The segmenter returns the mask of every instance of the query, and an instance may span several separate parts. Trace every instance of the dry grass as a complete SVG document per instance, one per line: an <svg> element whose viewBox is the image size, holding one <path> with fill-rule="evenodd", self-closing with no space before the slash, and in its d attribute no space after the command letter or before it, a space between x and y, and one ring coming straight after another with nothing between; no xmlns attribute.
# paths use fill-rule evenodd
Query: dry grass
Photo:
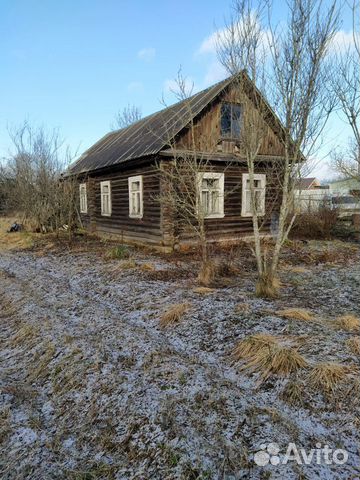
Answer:
<svg viewBox="0 0 360 480"><path fill-rule="evenodd" d="M317 390L319 390L325 393L332 393L338 386L347 382L348 380L348 375L351 371L351 368L349 366L333 362L323 362L315 365L311 370L308 377L309 385Z"/></svg>
<svg viewBox="0 0 360 480"><path fill-rule="evenodd" d="M348 339L346 342L347 347L349 348L352 353L356 355L360 355L360 337L355 337Z"/></svg>
<svg viewBox="0 0 360 480"><path fill-rule="evenodd" d="M145 271L154 272L156 270L155 266L151 263L143 263L142 265L141 263L140 270Z"/></svg>
<svg viewBox="0 0 360 480"><path fill-rule="evenodd" d="M307 321L311 321L314 319L313 314L309 311L305 309L297 308L287 308L289 309L285 309L277 311L276 314L282 317L290 319L299 320L307 322Z"/></svg>
<svg viewBox="0 0 360 480"><path fill-rule="evenodd" d="M233 358L237 360L244 360L245 362L242 369L250 371L252 373L260 373L262 382L272 374L283 376L287 376L301 368L307 367L307 363L303 356L294 348L287 345L282 344L279 338L265 334L257 334L249 337L241 341L233 351Z"/></svg>
<svg viewBox="0 0 360 480"><path fill-rule="evenodd" d="M336 320L336 324L338 327L350 332L355 331L359 331L360 329L360 319L352 314L347 314L349 315L344 315L337 318Z"/></svg>
<svg viewBox="0 0 360 480"><path fill-rule="evenodd" d="M278 297L281 284L279 280L275 277L268 275L264 274L259 279L256 284L255 291L255 296L262 298L273 299Z"/></svg>
<svg viewBox="0 0 360 480"><path fill-rule="evenodd" d="M285 387L281 394L281 399L293 406L300 405L298 406L303 406L304 402L304 387L303 385L296 381L290 381Z"/></svg>
<svg viewBox="0 0 360 480"><path fill-rule="evenodd" d="M137 264L135 260L134 259L130 259L128 260L124 260L120 262L119 267L120 269L124 269L124 270L128 269L132 269L137 267Z"/></svg>
<svg viewBox="0 0 360 480"><path fill-rule="evenodd" d="M277 344L278 340L277 338L271 335L267 334L254 334L240 341L234 349L232 353L234 360L240 360L249 358L253 356L255 352L265 349L269 349L271 345Z"/></svg>
<svg viewBox="0 0 360 480"><path fill-rule="evenodd" d="M193 289L193 292L199 294L204 295L212 293L215 291L213 288L205 287L201 286Z"/></svg>
<svg viewBox="0 0 360 480"><path fill-rule="evenodd" d="M20 221L20 217L14 217L0 217L0 251L19 250L27 249L31 248L34 244L33 237L36 237L36 235L31 234L23 230L19 232L6 233L10 226L16 221Z"/></svg>
<svg viewBox="0 0 360 480"><path fill-rule="evenodd" d="M185 313L189 310L190 306L188 303L182 303L178 304L175 304L169 307L163 314L160 319L160 323L159 323L161 327L165 327L179 322Z"/></svg>
<svg viewBox="0 0 360 480"><path fill-rule="evenodd" d="M250 305L246 303L239 303L237 304L236 304L234 309L235 313L239 314L248 312L250 309Z"/></svg>
<svg viewBox="0 0 360 480"><path fill-rule="evenodd" d="M203 286L207 286L211 285L214 281L216 276L216 268L215 264L211 261L202 264L198 275L198 282Z"/></svg>

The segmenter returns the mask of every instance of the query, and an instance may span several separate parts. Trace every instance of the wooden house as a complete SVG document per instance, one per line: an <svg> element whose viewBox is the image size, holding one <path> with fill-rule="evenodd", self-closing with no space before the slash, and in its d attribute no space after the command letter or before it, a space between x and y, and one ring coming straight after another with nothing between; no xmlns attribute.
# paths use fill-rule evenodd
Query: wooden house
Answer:
<svg viewBox="0 0 360 480"><path fill-rule="evenodd" d="M142 119L123 129L107 134L83 154L69 169L70 173L78 177L80 213L83 223L90 231L118 237L121 242L152 245L169 251L192 241L192 233L176 222L176 212L157 200L165 184L160 170L170 164L176 148L176 156L188 154L195 142L198 157L207 158L207 167L203 173L202 191L199 198L208 198L215 193L218 201L209 203L205 222L208 241L236 241L252 235L252 224L246 160L241 153L242 120L245 108L254 108L250 98L244 103L242 94L240 101L238 93L239 85L238 78L231 77L189 98ZM268 167L274 162L280 162L283 157L283 146L281 140L282 126L269 106L264 122L267 132L257 158L256 181L260 202L260 213L263 217L263 234L269 233L272 211L279 190L274 176ZM244 75L244 82L251 81Z"/></svg>

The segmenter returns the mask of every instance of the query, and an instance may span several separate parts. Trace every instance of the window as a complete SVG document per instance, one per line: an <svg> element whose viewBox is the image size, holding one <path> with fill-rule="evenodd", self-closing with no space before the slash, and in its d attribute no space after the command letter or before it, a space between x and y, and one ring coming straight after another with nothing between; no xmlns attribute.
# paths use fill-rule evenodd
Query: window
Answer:
<svg viewBox="0 0 360 480"><path fill-rule="evenodd" d="M259 216L265 215L265 200L266 178L266 174L254 174L254 182L255 204L256 210ZM243 174L242 179L242 209L241 216L248 217L252 216L252 206L251 199L250 182L250 178L249 174Z"/></svg>
<svg viewBox="0 0 360 480"><path fill-rule="evenodd" d="M102 181L104 182L100 182L101 204L101 215L104 216L111 216L111 188L110 181Z"/></svg>
<svg viewBox="0 0 360 480"><path fill-rule="evenodd" d="M83 183L79 185L79 189L80 205L80 213L82 213L86 214L87 212L87 196L86 183Z"/></svg>
<svg viewBox="0 0 360 480"><path fill-rule="evenodd" d="M128 181L129 191L129 216L132 218L142 218L143 214L143 188L142 175L139 176L129 177Z"/></svg>
<svg viewBox="0 0 360 480"><path fill-rule="evenodd" d="M203 172L198 174L199 195L198 200L204 214L205 218L220 218L224 217L224 173Z"/></svg>
<svg viewBox="0 0 360 480"><path fill-rule="evenodd" d="M241 106L238 104L223 103L221 107L221 136L225 138L236 139L240 139L241 121Z"/></svg>

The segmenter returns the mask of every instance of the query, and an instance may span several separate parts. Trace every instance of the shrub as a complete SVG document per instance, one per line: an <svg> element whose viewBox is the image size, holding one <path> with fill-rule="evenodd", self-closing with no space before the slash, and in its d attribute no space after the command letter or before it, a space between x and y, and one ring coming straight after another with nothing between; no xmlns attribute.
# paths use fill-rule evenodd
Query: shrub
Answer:
<svg viewBox="0 0 360 480"><path fill-rule="evenodd" d="M327 239L331 238L333 230L337 222L337 211L324 207L315 212L305 212L297 215L292 230L292 236L297 238L322 239Z"/></svg>

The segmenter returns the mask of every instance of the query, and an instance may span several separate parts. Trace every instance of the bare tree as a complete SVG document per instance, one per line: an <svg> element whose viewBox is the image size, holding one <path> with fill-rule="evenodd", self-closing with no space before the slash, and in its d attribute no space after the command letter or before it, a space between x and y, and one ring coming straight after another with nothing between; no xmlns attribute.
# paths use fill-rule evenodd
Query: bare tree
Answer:
<svg viewBox="0 0 360 480"><path fill-rule="evenodd" d="M128 104L127 106L117 112L114 118L113 122L110 126L111 130L117 130L122 129L136 122L142 118L142 113L141 108L135 105Z"/></svg>
<svg viewBox="0 0 360 480"><path fill-rule="evenodd" d="M211 143L208 153L202 152L198 146L196 129L190 98L192 94L193 86L189 85L179 69L178 75L175 81L176 86L172 91L178 102L182 102L184 106L181 115L186 117L187 129L187 147L181 148L174 137L174 133L171 128L167 131L165 140L169 147L171 160L159 163L159 171L163 184L162 192L158 199L173 222L172 226L175 231L175 236L177 231L187 232L192 239L196 238L201 254L201 264L198 279L201 284L208 285L213 281L216 273L214 263L210 253L206 230L206 219L209 213L208 208L220 209L224 201L224 196L219 185L221 181L218 177L210 178L213 167L211 163ZM208 189L205 193L202 189L203 182L207 182Z"/></svg>
<svg viewBox="0 0 360 480"><path fill-rule="evenodd" d="M57 130L47 131L43 128L36 128L32 126L26 121L20 126L9 131L13 147L13 152L6 160L3 170L4 186L8 200L8 207L22 215L22 222L31 224L36 230L44 232L51 231L57 231L62 225L66 224L70 231L76 217L76 208L77 184L76 179L70 178L65 181L61 178L61 174L72 159L68 149L64 149L63 143Z"/></svg>
<svg viewBox="0 0 360 480"><path fill-rule="evenodd" d="M326 8L321 0L288 0L288 20L285 26L272 24L271 10L266 1L254 4L249 0L236 0L234 4L234 14L224 31L219 35L218 42L219 59L231 74L236 74L239 79L239 87L243 100L243 126L240 155L244 155L247 162L254 234L254 252L257 262L258 276L257 293L262 296L275 296L278 292L277 272L281 250L295 219L293 211L293 197L294 183L307 157L314 152L328 117L334 106L334 101L328 90L329 80L327 59L328 47L334 36L338 25L338 16L335 0ZM259 195L254 175L259 167L258 153L266 138L268 125L273 128L281 142L283 154L281 160L271 165L272 175L276 170L276 178L281 191L281 197L278 209L278 225L273 244L261 241L260 229ZM266 99L272 102L281 121L279 125ZM255 108L249 108L251 102Z"/></svg>
<svg viewBox="0 0 360 480"><path fill-rule="evenodd" d="M349 139L347 147L338 149L333 153L332 158L335 168L342 176L355 179L360 181L360 72L360 2L355 0L350 5L353 23L353 42L345 48L338 46L337 53L337 74L332 76L332 84L333 90L339 101L340 111L351 128L352 134L352 138Z"/></svg>

